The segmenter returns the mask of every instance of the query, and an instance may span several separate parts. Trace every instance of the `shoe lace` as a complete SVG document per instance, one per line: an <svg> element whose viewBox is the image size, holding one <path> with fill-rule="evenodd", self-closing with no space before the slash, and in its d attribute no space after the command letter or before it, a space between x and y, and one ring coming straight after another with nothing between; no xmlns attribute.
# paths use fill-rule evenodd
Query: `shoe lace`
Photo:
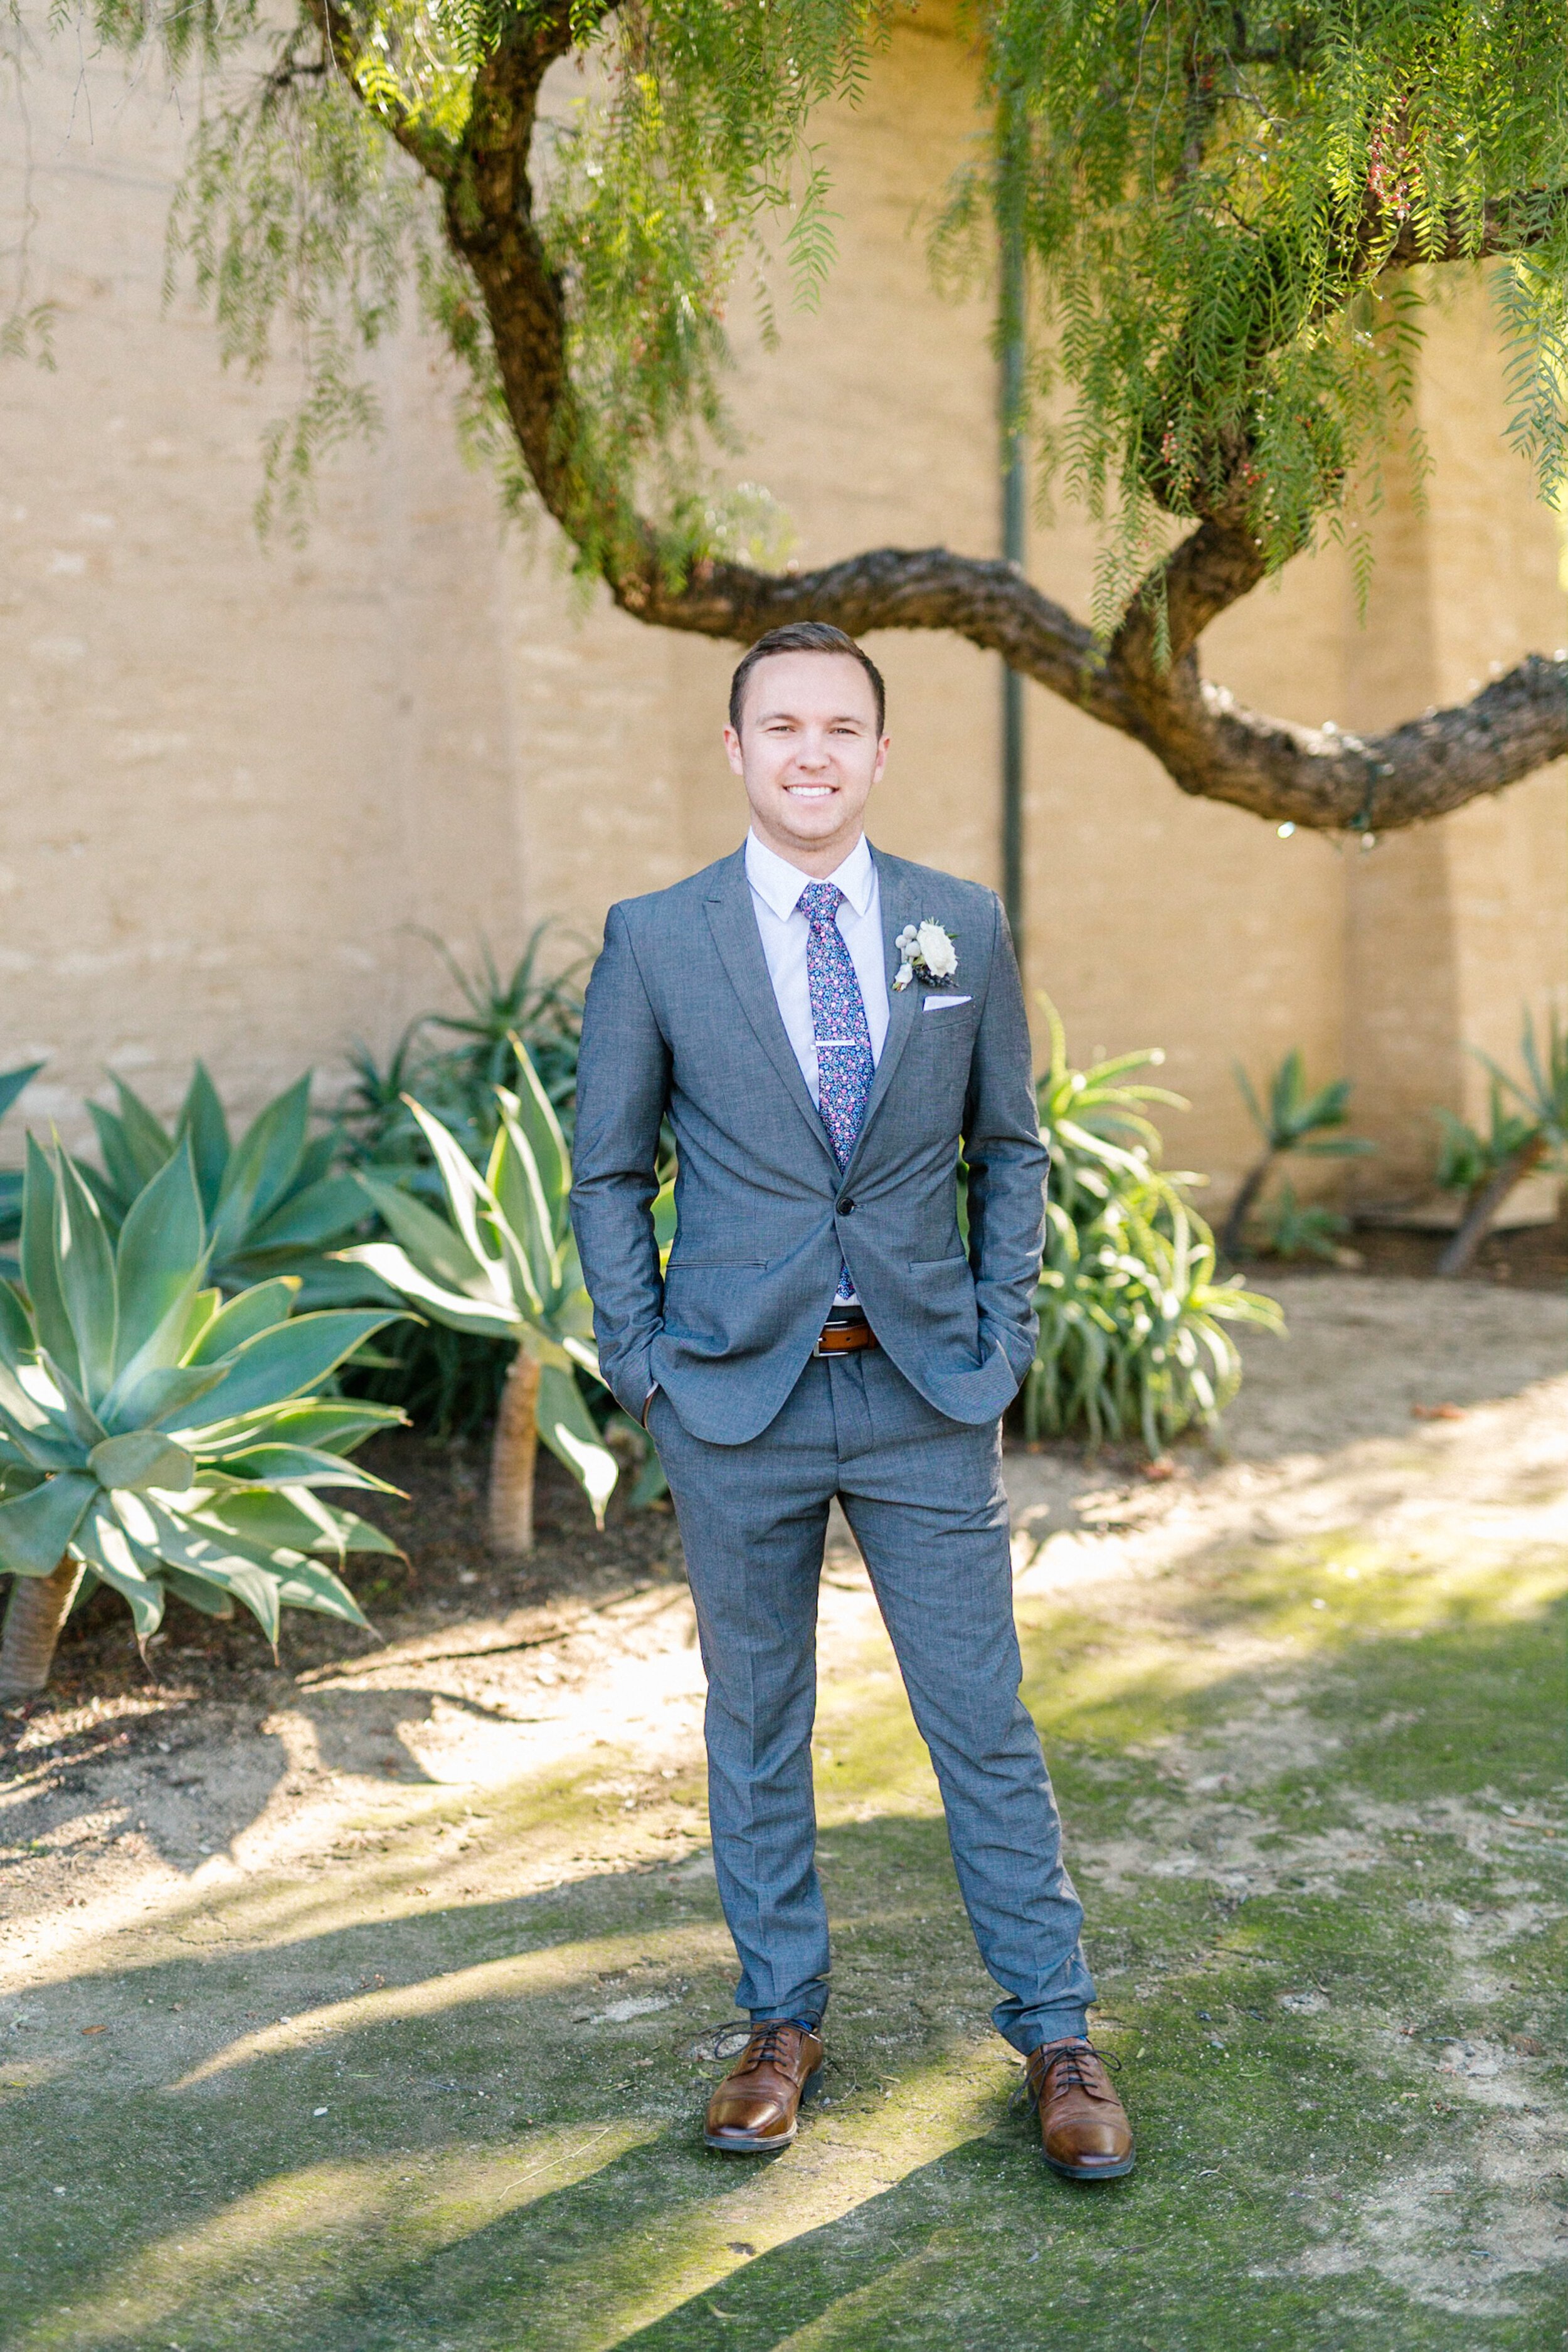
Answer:
<svg viewBox="0 0 1568 2352"><path fill-rule="evenodd" d="M1092 2098L1110 2096L1109 2086L1083 2063L1091 2059L1101 2068L1119 2072L1121 2063L1116 2056L1086 2042L1071 2043L1049 2056L1039 2067L1037 2080L1032 2066L1026 2075L1026 2095L1031 2104L1039 2101L1055 2076L1053 2088L1058 2091L1078 2088Z"/></svg>
<svg viewBox="0 0 1568 2352"><path fill-rule="evenodd" d="M776 2064L784 2053L784 2035L787 2032L799 2031L784 2020L765 2021L754 2027L745 2050L734 2071L749 2070L769 2064Z"/></svg>

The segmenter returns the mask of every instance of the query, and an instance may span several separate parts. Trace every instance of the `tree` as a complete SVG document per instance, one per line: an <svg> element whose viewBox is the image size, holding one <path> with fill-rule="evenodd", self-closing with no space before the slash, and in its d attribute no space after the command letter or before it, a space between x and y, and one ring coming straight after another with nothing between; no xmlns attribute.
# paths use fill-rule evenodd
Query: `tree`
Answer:
<svg viewBox="0 0 1568 2352"><path fill-rule="evenodd" d="M1075 617L1003 562L934 548L864 550L812 572L770 568L766 499L715 488L712 453L726 446L724 304L776 229L801 299L831 265L827 178L810 130L826 101L855 98L875 48L918 0L302 0L281 32L265 32L258 1L85 0L105 39L211 67L174 227L233 357L259 365L284 326L300 337L308 388L268 449L268 509L291 511L321 450L373 416L353 350L382 334L410 282L468 373L463 428L497 457L509 499L542 505L565 533L578 570L643 622L740 642L807 614L851 629L951 629L1151 750L1183 790L1303 827L1381 833L1440 814L1538 769L1568 748L1568 661L1533 654L1464 703L1364 739L1249 711L1200 671L1198 642L1215 618L1324 534L1349 542L1364 584L1383 456L1396 435L1424 466L1410 396L1423 311L1444 276L1489 267L1510 346L1513 437L1553 500L1568 469L1562 394L1568 340L1568 0L970 0L989 134L942 211L936 259L950 274L986 270L1001 242L1032 291L1025 395L1045 482L1058 476L1104 526L1092 614ZM573 55L589 70L565 122L541 121L540 88L551 67Z"/></svg>

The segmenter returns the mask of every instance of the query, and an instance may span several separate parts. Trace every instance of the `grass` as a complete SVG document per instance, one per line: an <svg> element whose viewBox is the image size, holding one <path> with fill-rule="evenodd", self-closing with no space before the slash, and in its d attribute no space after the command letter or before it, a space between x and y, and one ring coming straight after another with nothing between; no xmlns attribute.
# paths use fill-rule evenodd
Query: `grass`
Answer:
<svg viewBox="0 0 1568 2352"><path fill-rule="evenodd" d="M1541 2352L1563 2328L1551 2234L1563 2184L1561 2070L1543 2047L1561 1966L1561 1611L1568 1559L1459 1534L1414 1553L1345 1529L1285 1544L1215 1544L1130 1598L1126 1582L1022 1601L1027 1696L1043 1727L1090 1919L1102 2043L1117 2054L1142 2152L1130 2181L1085 2192L1044 2170L961 1912L930 1772L881 1651L840 1660L826 1686L818 1735L823 1864L837 1934L832 2073L795 2148L766 2166L706 2155L697 2127L710 2066L691 2054L700 2030L728 2017L732 1967L709 1872L647 1847L573 1873L568 1861L607 1843L601 1760L487 1793L489 1852L559 1853L558 1884L461 1900L427 1858L368 1834L325 1876L208 1890L0 2012L4 2167L0 2341L20 2352L1041 2352L1065 2339L1097 2352Z"/></svg>

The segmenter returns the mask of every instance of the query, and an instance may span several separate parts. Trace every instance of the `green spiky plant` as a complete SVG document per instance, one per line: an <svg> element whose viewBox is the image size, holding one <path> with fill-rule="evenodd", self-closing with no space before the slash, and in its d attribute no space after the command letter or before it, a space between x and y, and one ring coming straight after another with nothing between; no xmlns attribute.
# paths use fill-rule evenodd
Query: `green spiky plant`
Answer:
<svg viewBox="0 0 1568 2352"><path fill-rule="evenodd" d="M211 1281L227 1295L285 1273L300 1277L303 1304L324 1305L363 1299L367 1286L329 1261L323 1254L345 1241L365 1215L364 1197L351 1175L332 1171L339 1143L334 1132L309 1136L310 1076L308 1072L266 1106L236 1143L215 1084L199 1059L173 1129L167 1129L123 1080L114 1076L118 1110L89 1102L104 1167L84 1172L113 1232L151 1179L188 1143L208 1233Z"/></svg>
<svg viewBox="0 0 1568 2352"><path fill-rule="evenodd" d="M1340 1133L1347 1120L1352 1082L1342 1077L1312 1092L1308 1086L1300 1049L1290 1050L1269 1080L1266 1102L1261 1104L1244 1068L1235 1065L1236 1082L1265 1148L1247 1171L1229 1208L1221 1236L1221 1253L1233 1263L1243 1252L1247 1221L1278 1160L1289 1155L1341 1159L1363 1156L1375 1149L1370 1141Z"/></svg>
<svg viewBox="0 0 1568 2352"><path fill-rule="evenodd" d="M1447 1129L1436 1180L1444 1189L1464 1189L1469 1197L1458 1229L1438 1260L1438 1274L1449 1277L1466 1271L1510 1192L1535 1171L1568 1166L1568 1031L1555 1011L1551 1015L1543 1055L1537 1040L1532 1014L1526 1013L1521 1044L1523 1079L1512 1076L1482 1053L1476 1055L1490 1072L1490 1132L1487 1136L1442 1112ZM1511 1097L1517 1109L1506 1108L1503 1096Z"/></svg>
<svg viewBox="0 0 1568 2352"><path fill-rule="evenodd" d="M467 970L439 937L424 934L458 987L461 1009L428 1010L413 1020L384 1058L363 1043L351 1054L352 1083L334 1111L345 1165L396 1183L439 1211L445 1200L443 1180L406 1099L413 1096L456 1137L472 1162L483 1170L498 1131L495 1086L511 1074L514 1036L521 1038L568 1136L571 1129L582 1005L571 974L541 973L540 960L548 924L537 925L509 971L482 942L476 969ZM398 1330L378 1365L355 1364L348 1377L354 1390L402 1404L417 1423L443 1436L490 1429L500 1407L506 1357L489 1339L421 1318Z"/></svg>
<svg viewBox="0 0 1568 2352"><path fill-rule="evenodd" d="M395 1550L379 1530L321 1498L321 1488L393 1491L345 1457L365 1433L403 1418L395 1410L316 1394L349 1352L391 1318L384 1311L291 1314L298 1281L279 1276L224 1299L209 1278L214 1248L187 1139L136 1196L113 1236L82 1169L62 1150L49 1155L29 1138L21 1226L21 1286L0 1282L0 1559L14 1580L0 1649L0 1696L16 1698L46 1685L59 1630L85 1577L106 1583L127 1601L140 1643L157 1630L171 1591L209 1614L228 1615L239 1600L276 1645L281 1608L290 1605L365 1623L348 1588L327 1562L352 1549Z"/></svg>
<svg viewBox="0 0 1568 2352"><path fill-rule="evenodd" d="M8 1244L16 1239L20 1227L23 1179L20 1171L0 1170L0 1244ZM8 1110L29 1082L44 1066L40 1061L0 1074L0 1118ZM0 1271L9 1265L8 1256L0 1253Z"/></svg>
<svg viewBox="0 0 1568 2352"><path fill-rule="evenodd" d="M503 1554L524 1555L533 1548L533 1492L537 1443L541 1436L586 1494L599 1526L619 1474L576 1384L578 1370L601 1380L592 1333L592 1314L569 1222L571 1157L556 1114L521 1042L513 1041L517 1089L495 1088L498 1129L484 1174L475 1170L455 1138L425 1107L410 1097L408 1108L423 1133L443 1182L447 1215L439 1215L402 1188L363 1170L359 1179L394 1238L356 1246L342 1255L406 1297L416 1309L461 1332L479 1334L514 1349L497 1412L491 1454L489 1507L491 1542Z"/></svg>
<svg viewBox="0 0 1568 2352"><path fill-rule="evenodd" d="M1052 1153L1042 1276L1036 1301L1041 1326L1036 1358L1022 1391L1025 1435L1140 1440L1152 1455L1194 1423L1213 1427L1240 1385L1241 1361L1228 1326L1242 1323L1282 1332L1282 1317L1275 1300L1215 1279L1214 1238L1185 1196L1192 1180L1160 1169L1161 1139L1144 1108L1152 1102L1186 1108L1183 1097L1130 1074L1164 1059L1158 1049L1136 1051L1079 1071L1068 1061L1064 1025L1053 1003L1042 995L1051 1042L1050 1064L1037 1084L1042 1134Z"/></svg>

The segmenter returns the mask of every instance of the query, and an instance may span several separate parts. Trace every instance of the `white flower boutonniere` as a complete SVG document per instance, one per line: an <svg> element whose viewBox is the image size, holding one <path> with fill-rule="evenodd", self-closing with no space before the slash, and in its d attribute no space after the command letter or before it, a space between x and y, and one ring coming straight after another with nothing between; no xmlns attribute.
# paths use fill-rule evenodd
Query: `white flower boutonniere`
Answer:
<svg viewBox="0 0 1568 2352"><path fill-rule="evenodd" d="M907 925L894 941L901 961L894 982L894 990L904 990L915 978L932 985L942 985L955 974L958 961L954 941L942 925L927 919L917 925Z"/></svg>

